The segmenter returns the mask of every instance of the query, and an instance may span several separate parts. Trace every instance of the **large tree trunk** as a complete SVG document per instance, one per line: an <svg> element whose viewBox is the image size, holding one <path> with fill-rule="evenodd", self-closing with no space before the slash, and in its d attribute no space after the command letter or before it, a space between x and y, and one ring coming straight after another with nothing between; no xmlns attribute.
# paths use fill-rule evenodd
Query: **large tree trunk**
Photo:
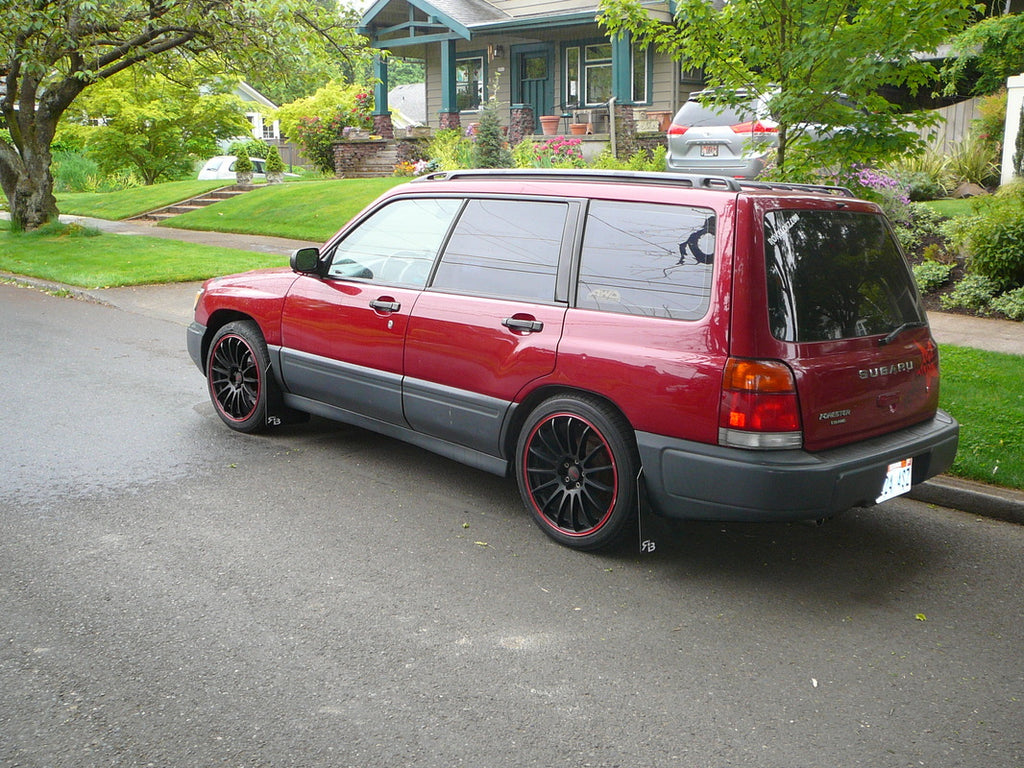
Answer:
<svg viewBox="0 0 1024 768"><path fill-rule="evenodd" d="M53 178L51 170L51 153L48 147L25 148L23 155L6 151L0 157L0 180L11 210L12 228L18 231L33 230L58 217L58 208L53 192Z"/></svg>

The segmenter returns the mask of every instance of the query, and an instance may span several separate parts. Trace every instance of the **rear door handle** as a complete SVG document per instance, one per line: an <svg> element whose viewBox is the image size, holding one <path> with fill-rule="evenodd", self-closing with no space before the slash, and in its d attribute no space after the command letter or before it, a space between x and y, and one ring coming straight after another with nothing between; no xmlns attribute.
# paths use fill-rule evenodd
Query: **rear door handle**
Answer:
<svg viewBox="0 0 1024 768"><path fill-rule="evenodd" d="M399 302L385 299L378 299L370 302L370 307L378 311L387 313L399 311L401 306Z"/></svg>
<svg viewBox="0 0 1024 768"><path fill-rule="evenodd" d="M503 320L502 325L512 330L527 333L539 332L543 330L543 322L538 320L525 319L521 318L510 317Z"/></svg>

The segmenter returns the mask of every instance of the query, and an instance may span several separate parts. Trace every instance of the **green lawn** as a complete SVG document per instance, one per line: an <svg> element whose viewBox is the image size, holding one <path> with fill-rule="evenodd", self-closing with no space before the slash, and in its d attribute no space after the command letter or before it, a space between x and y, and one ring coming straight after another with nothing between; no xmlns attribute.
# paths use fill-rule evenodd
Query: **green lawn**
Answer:
<svg viewBox="0 0 1024 768"><path fill-rule="evenodd" d="M172 224L177 228L275 236L323 242L383 192L409 179L391 177L366 179L341 179L292 183L266 186L206 208L175 217Z"/></svg>
<svg viewBox="0 0 1024 768"><path fill-rule="evenodd" d="M210 190L229 185L229 181L196 181L192 180L166 183L106 193L61 193L56 195L60 212L66 214L116 220L128 218L200 195Z"/></svg>
<svg viewBox="0 0 1024 768"><path fill-rule="evenodd" d="M925 202L924 204L942 216L950 218L967 215L972 215L975 211L970 197L963 199L946 199L930 201Z"/></svg>
<svg viewBox="0 0 1024 768"><path fill-rule="evenodd" d="M1024 490L1024 411L1024 356L1002 354L961 347L942 345L940 351L941 368L940 405L961 422L961 433L957 459L950 473L958 476Z"/></svg>
<svg viewBox="0 0 1024 768"><path fill-rule="evenodd" d="M287 258L238 250L191 244L158 238L102 234L67 227L29 234L12 234L7 221L0 224L0 270L16 274L87 288L194 281L214 276L263 267L287 266Z"/></svg>

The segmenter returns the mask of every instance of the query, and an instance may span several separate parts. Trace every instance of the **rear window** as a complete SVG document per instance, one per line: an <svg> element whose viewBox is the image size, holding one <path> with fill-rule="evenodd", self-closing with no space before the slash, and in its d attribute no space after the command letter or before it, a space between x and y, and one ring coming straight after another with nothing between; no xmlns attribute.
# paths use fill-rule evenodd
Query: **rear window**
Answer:
<svg viewBox="0 0 1024 768"><path fill-rule="evenodd" d="M769 316L773 335L780 340L791 342L815 342L888 333L906 323L924 321L924 314L911 272L882 217L877 215L844 211L781 210L767 213L764 224Z"/></svg>
<svg viewBox="0 0 1024 768"><path fill-rule="evenodd" d="M756 102L750 102L737 106L714 105L691 99L685 103L677 114L673 122L678 125L690 127L717 126L733 125L747 122L757 117L757 109Z"/></svg>
<svg viewBox="0 0 1024 768"><path fill-rule="evenodd" d="M697 320L704 316L710 303L711 282L716 241L716 220L713 210L683 206L626 202L593 201L589 208L581 258L577 306L581 308L684 320Z"/></svg>

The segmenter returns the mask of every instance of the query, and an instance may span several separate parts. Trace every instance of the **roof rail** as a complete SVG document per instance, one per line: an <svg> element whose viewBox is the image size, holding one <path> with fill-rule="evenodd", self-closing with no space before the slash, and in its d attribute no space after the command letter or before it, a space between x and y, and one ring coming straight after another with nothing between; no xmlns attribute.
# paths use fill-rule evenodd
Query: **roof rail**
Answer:
<svg viewBox="0 0 1024 768"><path fill-rule="evenodd" d="M740 186L746 188L815 192L819 193L854 198L854 194L850 189L840 186L821 185L801 183L761 181L751 180L740 180Z"/></svg>
<svg viewBox="0 0 1024 768"><path fill-rule="evenodd" d="M646 172L622 170L582 169L466 169L434 172L415 178L413 182L464 179L484 180L488 179L505 180L512 178L520 180L623 182L667 186L681 186L691 188L716 189L735 192L741 191L740 181L732 178L720 176L696 175L662 172Z"/></svg>

